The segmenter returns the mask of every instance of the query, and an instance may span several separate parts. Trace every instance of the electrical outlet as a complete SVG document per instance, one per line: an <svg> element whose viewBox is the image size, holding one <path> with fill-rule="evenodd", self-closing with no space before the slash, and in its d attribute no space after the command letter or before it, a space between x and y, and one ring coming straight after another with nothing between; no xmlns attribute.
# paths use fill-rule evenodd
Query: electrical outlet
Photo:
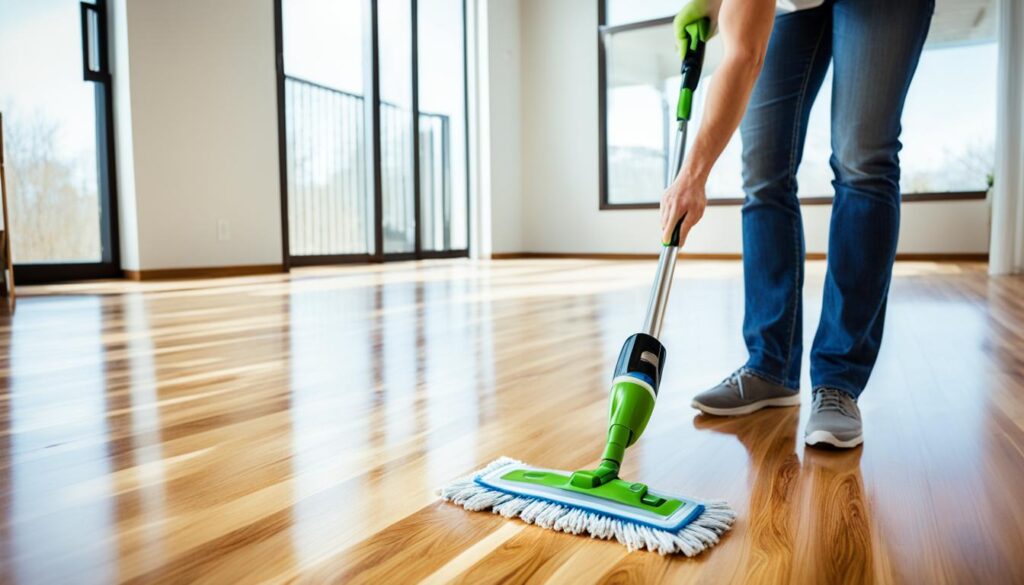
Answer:
<svg viewBox="0 0 1024 585"><path fill-rule="evenodd" d="M217 219L217 237L218 241L227 241L231 239L230 221L224 219Z"/></svg>

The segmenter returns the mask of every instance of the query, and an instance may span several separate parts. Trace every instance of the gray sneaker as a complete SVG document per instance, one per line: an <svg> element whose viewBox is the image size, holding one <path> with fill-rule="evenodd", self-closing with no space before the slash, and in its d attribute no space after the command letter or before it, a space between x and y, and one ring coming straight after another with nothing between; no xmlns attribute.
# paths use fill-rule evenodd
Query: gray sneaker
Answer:
<svg viewBox="0 0 1024 585"><path fill-rule="evenodd" d="M766 407L797 406L801 403L798 391L766 380L744 369L740 368L716 386L695 396L692 402L693 407L707 414L722 416L733 416L749 414Z"/></svg>
<svg viewBox="0 0 1024 585"><path fill-rule="evenodd" d="M814 391L811 414L805 432L805 443L812 446L824 444L840 448L851 448L863 443L861 416L856 400L844 391L832 388L823 387Z"/></svg>

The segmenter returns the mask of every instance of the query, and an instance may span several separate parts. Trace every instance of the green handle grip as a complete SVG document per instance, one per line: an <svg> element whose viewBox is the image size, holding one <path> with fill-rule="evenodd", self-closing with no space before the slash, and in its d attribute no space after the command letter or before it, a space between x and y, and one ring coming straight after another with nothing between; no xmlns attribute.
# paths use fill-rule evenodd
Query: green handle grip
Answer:
<svg viewBox="0 0 1024 585"><path fill-rule="evenodd" d="M677 103L677 121L688 121L691 115L692 99L700 79L704 59L705 45L710 35L711 27L710 20L706 17L686 25L684 29L687 38L684 46L684 56L681 66L681 81L679 97Z"/></svg>

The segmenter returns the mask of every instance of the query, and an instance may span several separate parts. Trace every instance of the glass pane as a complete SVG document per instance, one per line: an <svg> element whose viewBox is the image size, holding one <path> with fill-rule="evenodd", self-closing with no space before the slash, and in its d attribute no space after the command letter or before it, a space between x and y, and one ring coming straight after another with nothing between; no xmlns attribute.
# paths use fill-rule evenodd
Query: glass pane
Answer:
<svg viewBox="0 0 1024 585"><path fill-rule="evenodd" d="M412 144L411 23L411 5L409 0L378 0L378 28L381 135L382 211L382 224L384 243L384 254L415 252L415 211L414 202Z"/></svg>
<svg viewBox="0 0 1024 585"><path fill-rule="evenodd" d="M608 202L618 204L658 201L663 189L670 162L669 155L675 131L675 101L678 90L678 58L672 43L671 25L654 26L606 35L607 138ZM714 68L710 49L704 71Z"/></svg>
<svg viewBox="0 0 1024 585"><path fill-rule="evenodd" d="M908 95L903 120L901 163L902 170L901 187L904 194L983 191L988 188L994 162L996 62L996 43L989 41L966 43L945 40L940 44L927 44ZM668 163L667 155L675 133L674 109L679 83L677 59L672 48L670 24L613 33L606 37L607 135L608 200L612 203L653 203L660 199ZM830 70L811 110L803 159L798 174L800 197L832 196L830 111L832 78ZM709 177L706 190L709 198L742 198L741 140L738 132L734 134ZM687 142L691 145L699 130L708 89L715 83L715 70L721 59L721 43L716 38L709 43L701 88L694 97L693 114ZM949 71L957 71L957 91L949 90Z"/></svg>
<svg viewBox="0 0 1024 585"><path fill-rule="evenodd" d="M284 41L288 190L289 247L292 256L366 254L372 249L372 206L368 188L364 87L363 0L284 0L282 7Z"/></svg>
<svg viewBox="0 0 1024 585"><path fill-rule="evenodd" d="M671 23L609 34L606 38L607 96L607 128L608 202L617 204L658 202L671 166L670 155L677 130L675 110L680 80L678 57L673 45ZM740 164L741 144L738 132L733 135L708 178L706 193L709 198L732 198L743 197ZM707 91L714 82L714 74L722 57L722 44L717 39L708 43L700 89L695 95L687 137L687 148L691 147L700 128Z"/></svg>
<svg viewBox="0 0 1024 585"><path fill-rule="evenodd" d="M17 263L95 263L103 260L101 233L97 143L96 84L83 80L81 24L78 0L0 0L0 94L0 110L4 112L6 163L13 259Z"/></svg>
<svg viewBox="0 0 1024 585"><path fill-rule="evenodd" d="M421 246L423 250L460 250L468 247L467 222L465 97L463 37L463 0L418 0L419 129L420 145Z"/></svg>
<svg viewBox="0 0 1024 585"><path fill-rule="evenodd" d="M607 0L606 25L617 25L674 16L686 2L682 0Z"/></svg>

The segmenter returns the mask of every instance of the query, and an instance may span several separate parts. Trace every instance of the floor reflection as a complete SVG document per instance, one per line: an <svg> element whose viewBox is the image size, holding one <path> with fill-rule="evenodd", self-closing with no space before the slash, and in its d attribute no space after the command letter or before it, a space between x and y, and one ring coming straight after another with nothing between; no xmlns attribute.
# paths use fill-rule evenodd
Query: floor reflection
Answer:
<svg viewBox="0 0 1024 585"><path fill-rule="evenodd" d="M292 474L293 480L292 543L300 565L309 565L337 545L322 536L333 526L345 526L357 521L362 506L345 505L345 501L329 499L321 496L341 484L348 501L358 501L364 491L364 478L354 471L367 463L358 456L374 443L381 442L382 428L380 380L383 375L380 365L382 301L379 290L365 288L337 289L300 287L288 294L289 334L289 370Z"/></svg>
<svg viewBox="0 0 1024 585"><path fill-rule="evenodd" d="M803 447L798 432L801 410L797 408L776 408L741 417L715 417L697 414L693 423L696 429L735 436L746 450L750 461L748 481L749 507L742 518L750 545L749 557L745 564L743 582L760 583L816 582L829 583L868 583L874 580L874 558L871 534L871 519L860 466L863 446L848 451ZM802 449L803 461L798 456Z"/></svg>
<svg viewBox="0 0 1024 585"><path fill-rule="evenodd" d="M18 372L9 385L10 409L6 425L10 433L10 484L2 487L11 493L9 507L4 510L11 570L18 582L107 583L115 578L113 486L107 449L106 382L101 298L69 297L41 299L22 299L10 322L9 347L10 370Z"/></svg>
<svg viewBox="0 0 1024 585"><path fill-rule="evenodd" d="M860 464L864 447L845 450L806 448L801 473L806 510L801 522L799 545L795 565L798 569L798 580L803 582L848 583L870 583L874 581L874 559L871 529L871 516L862 478Z"/></svg>
<svg viewBox="0 0 1024 585"><path fill-rule="evenodd" d="M144 544L138 556L138 566L141 571L155 571L166 559L162 526L166 513L164 445L162 441L155 345L153 337L149 302L142 294L123 295L117 306L124 324L124 334L116 343L117 351L124 351L128 365L128 378L121 383L109 385L108 394L119 394L127 398L126 413L120 416L128 418L125 429L127 446L123 450L123 462L118 464L119 469L132 468L133 487L117 499L119 523L122 527L122 534L131 534ZM132 539L119 539L119 554L126 557L132 553Z"/></svg>
<svg viewBox="0 0 1024 585"><path fill-rule="evenodd" d="M747 481L750 498L744 520L749 531L750 559L745 565L745 574L741 582L752 583L783 583L791 581L799 503L796 497L801 464L796 453L796 438L800 409L793 408L765 409L744 417L713 417L702 415L696 415L692 422L697 429L735 436L747 451L750 463Z"/></svg>

